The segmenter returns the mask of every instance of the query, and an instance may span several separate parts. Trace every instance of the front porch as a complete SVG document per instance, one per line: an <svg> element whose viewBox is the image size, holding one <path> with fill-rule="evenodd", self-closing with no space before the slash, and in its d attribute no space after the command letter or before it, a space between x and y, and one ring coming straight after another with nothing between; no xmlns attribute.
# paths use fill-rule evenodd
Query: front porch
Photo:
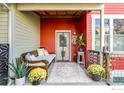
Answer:
<svg viewBox="0 0 124 93"><path fill-rule="evenodd" d="M106 84L104 83L110 84L113 78L110 69L111 62L110 59L110 53L107 53L104 49L105 42L104 35L105 37L104 24L104 4L19 4L13 5L15 4L10 4L9 7L10 7L9 12L9 21L8 19L9 27L8 25L9 31L9 42L8 40L9 46L9 61L12 62L16 57L20 57L21 54L30 51L35 50L39 48L45 48L49 53L53 53L57 54L55 63L52 63L53 67L49 68L49 72L52 71L49 75L46 84L52 82L53 85L54 81L53 79L56 79L55 82L60 83L67 83L73 84L71 83L86 84ZM91 50L92 48L92 37L91 36L92 32L87 28L89 28L88 19L89 13L92 11L96 11L100 12L99 17L100 15L100 49L99 51ZM106 70L106 74L107 74L103 82L95 82L90 79L85 71L86 69L91 63L97 63L104 67ZM77 54L78 50L78 46L73 42L75 36L81 35L83 32L85 40L84 54L85 52L84 62L84 66L81 65L81 66L77 63L72 63L74 62L74 58ZM67 40L67 44L61 46L66 46L67 47L64 49L65 55L64 59L60 56L62 49L61 47L60 49L59 43L61 45L60 38L64 33ZM116 62L112 64L112 65L114 69L118 70L118 67L116 66L117 62ZM55 77L56 74L63 74L65 75L59 76L61 77ZM67 77L69 77L69 78L73 77L72 80L68 81ZM120 64L122 67L122 71L124 67L120 63L119 68L120 70ZM68 61L71 63L64 63L64 61ZM10 69L9 71L9 75L11 75ZM60 35L57 36L57 31ZM58 64L57 61L62 61ZM60 71L62 73L56 72L60 70ZM74 71L75 75L72 75ZM58 78L59 78L60 81L58 81ZM69 32L69 34L66 33ZM58 66L59 70L57 68ZM72 66L69 65L74 65Z"/></svg>

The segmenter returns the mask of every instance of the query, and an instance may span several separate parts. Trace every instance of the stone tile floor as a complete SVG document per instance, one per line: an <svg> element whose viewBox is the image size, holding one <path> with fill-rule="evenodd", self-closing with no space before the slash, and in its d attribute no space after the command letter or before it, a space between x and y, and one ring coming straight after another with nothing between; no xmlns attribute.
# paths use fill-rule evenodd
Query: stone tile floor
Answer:
<svg viewBox="0 0 124 93"><path fill-rule="evenodd" d="M94 81L87 76L85 69L82 65L80 66L79 64L75 63L72 62L72 63L65 62L67 63L59 62L54 62L56 63L52 63L49 68L49 75L47 80L43 80L40 85L105 85L106 87L106 83L102 80L98 82ZM31 85L31 83L27 80L26 79L26 84L24 85ZM71 71L70 69L71 67ZM79 70L76 70L77 69ZM64 71L65 70L67 71ZM73 73L74 72L76 73ZM56 75L58 76L55 76Z"/></svg>
<svg viewBox="0 0 124 93"><path fill-rule="evenodd" d="M103 81L102 80L98 82L94 81L87 76L86 72L84 67L79 65L80 64L75 63L71 62L73 63L64 62L66 63L62 62L54 62L56 63L52 63L49 68L49 75L47 81L45 80L44 79L41 83L41 85L105 85L107 84ZM26 85L31 85L28 81L27 79L26 81Z"/></svg>

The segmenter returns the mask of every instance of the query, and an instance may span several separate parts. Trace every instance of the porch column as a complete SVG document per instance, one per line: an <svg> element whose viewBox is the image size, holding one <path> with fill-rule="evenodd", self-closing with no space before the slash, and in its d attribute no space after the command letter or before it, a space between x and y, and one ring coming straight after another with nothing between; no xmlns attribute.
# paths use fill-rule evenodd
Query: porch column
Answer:
<svg viewBox="0 0 124 93"><path fill-rule="evenodd" d="M104 33L105 35L104 28L104 5L100 12L100 32L101 30L100 35L100 63L102 66L103 62L103 53L102 55L104 44Z"/></svg>

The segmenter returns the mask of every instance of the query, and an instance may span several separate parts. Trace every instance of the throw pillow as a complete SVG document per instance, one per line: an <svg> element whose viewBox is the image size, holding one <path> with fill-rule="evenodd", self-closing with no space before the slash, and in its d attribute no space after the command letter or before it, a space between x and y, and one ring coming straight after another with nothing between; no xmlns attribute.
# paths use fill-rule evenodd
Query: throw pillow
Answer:
<svg viewBox="0 0 124 93"><path fill-rule="evenodd" d="M37 49L38 55L39 56L44 56L44 49Z"/></svg>
<svg viewBox="0 0 124 93"><path fill-rule="evenodd" d="M48 51L46 50L44 50L44 54L45 56L49 55Z"/></svg>
<svg viewBox="0 0 124 93"><path fill-rule="evenodd" d="M30 56L32 55L29 53L25 56L25 58L28 62L29 61L31 60Z"/></svg>

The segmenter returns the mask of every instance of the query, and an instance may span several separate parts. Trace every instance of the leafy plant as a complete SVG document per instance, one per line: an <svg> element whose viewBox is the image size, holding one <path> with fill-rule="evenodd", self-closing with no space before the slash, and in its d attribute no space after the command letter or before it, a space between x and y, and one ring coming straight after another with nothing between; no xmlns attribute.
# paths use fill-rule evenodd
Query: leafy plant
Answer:
<svg viewBox="0 0 124 93"><path fill-rule="evenodd" d="M31 81L29 82L39 81L45 78L46 78L47 73L46 70L39 67L33 69L29 72L28 79Z"/></svg>
<svg viewBox="0 0 124 93"><path fill-rule="evenodd" d="M91 64L87 69L88 73L92 75L94 74L101 78L105 76L105 70L101 65L97 64Z"/></svg>
<svg viewBox="0 0 124 93"><path fill-rule="evenodd" d="M27 61L22 62L19 58L16 58L16 61L11 63L8 63L10 69L14 74L16 79L17 78L18 79L24 77L28 71L28 66Z"/></svg>
<svg viewBox="0 0 124 93"><path fill-rule="evenodd" d="M81 46L85 45L84 41L85 43L85 39L83 33L80 35L78 35L77 39L77 43L80 47Z"/></svg>

